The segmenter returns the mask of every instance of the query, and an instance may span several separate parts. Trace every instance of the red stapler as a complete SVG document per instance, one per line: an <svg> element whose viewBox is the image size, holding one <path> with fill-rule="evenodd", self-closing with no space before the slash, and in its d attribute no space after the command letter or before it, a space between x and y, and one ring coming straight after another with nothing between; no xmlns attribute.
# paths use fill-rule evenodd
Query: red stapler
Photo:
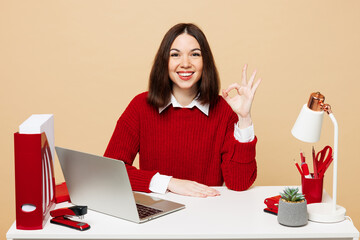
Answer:
<svg viewBox="0 0 360 240"><path fill-rule="evenodd" d="M264 203L267 205L267 208L264 209L264 213L265 212L272 214L277 215L278 211L278 207L279 201L281 197L282 196L279 195L271 197L265 199Z"/></svg>
<svg viewBox="0 0 360 240"><path fill-rule="evenodd" d="M51 223L60 225L79 230L82 231L87 230L91 227L87 223L75 221L68 218L71 217L78 217L83 220L85 214L87 213L87 206L72 206L74 207L69 207L57 209L50 212L50 216L54 217L50 220Z"/></svg>

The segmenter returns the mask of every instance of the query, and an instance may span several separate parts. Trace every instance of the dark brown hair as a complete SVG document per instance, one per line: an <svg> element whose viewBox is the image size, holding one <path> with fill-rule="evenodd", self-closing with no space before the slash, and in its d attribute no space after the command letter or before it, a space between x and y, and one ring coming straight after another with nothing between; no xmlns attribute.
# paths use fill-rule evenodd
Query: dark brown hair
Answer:
<svg viewBox="0 0 360 240"><path fill-rule="evenodd" d="M198 90L199 96L198 100L203 104L208 103L213 104L217 100L220 86L220 83L218 73L210 47L204 34L200 29L200 28L193 24L180 23L172 27L165 35L156 54L149 78L149 92L147 102L156 107L164 107L170 100L172 88L172 82L169 77L168 69L168 65L170 54L170 48L174 40L180 35L184 33L191 35L197 40L200 46L203 62L203 69L201 78L198 83Z"/></svg>

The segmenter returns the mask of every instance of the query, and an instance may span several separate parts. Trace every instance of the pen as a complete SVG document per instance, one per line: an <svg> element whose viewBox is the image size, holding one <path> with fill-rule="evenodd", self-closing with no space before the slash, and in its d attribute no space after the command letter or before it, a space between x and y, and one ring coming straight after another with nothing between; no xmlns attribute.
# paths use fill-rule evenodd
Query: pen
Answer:
<svg viewBox="0 0 360 240"><path fill-rule="evenodd" d="M302 151L300 152L301 160L301 167L303 174L306 178L312 178L311 174L310 174L308 166L306 162L305 157Z"/></svg>
<svg viewBox="0 0 360 240"><path fill-rule="evenodd" d="M300 153L301 160L301 164L303 164L305 161L305 157L302 151Z"/></svg>
<svg viewBox="0 0 360 240"><path fill-rule="evenodd" d="M305 162L301 164L302 171L304 176L308 178L312 178L311 177L308 166L306 162Z"/></svg>
<svg viewBox="0 0 360 240"><path fill-rule="evenodd" d="M304 175L299 165L295 160L294 158L294 162L299 172L302 176Z"/></svg>

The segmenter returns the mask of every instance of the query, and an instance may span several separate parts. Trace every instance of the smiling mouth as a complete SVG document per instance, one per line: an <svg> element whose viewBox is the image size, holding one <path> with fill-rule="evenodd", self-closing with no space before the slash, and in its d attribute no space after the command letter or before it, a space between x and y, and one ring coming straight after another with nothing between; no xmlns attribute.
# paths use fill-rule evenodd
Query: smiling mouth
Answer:
<svg viewBox="0 0 360 240"><path fill-rule="evenodd" d="M180 78L180 79L184 80L188 80L191 79L191 78L194 73L195 72L177 72L177 73Z"/></svg>

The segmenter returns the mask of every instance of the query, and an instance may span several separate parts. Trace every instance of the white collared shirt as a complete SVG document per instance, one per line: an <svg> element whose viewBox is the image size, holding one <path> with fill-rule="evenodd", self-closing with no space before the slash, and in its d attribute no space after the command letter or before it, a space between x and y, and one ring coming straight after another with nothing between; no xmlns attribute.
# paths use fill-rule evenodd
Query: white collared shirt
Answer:
<svg viewBox="0 0 360 240"><path fill-rule="evenodd" d="M169 103L164 107L159 108L159 115L168 107L172 104L173 107L186 108L191 108L196 107L203 113L208 117L210 104L203 104L198 101L198 96L194 98L194 99L188 106L183 106L177 101L175 97L171 94L171 98ZM152 192L159 193L166 193L169 182L171 180L172 176L163 175L156 173L151 180L149 188ZM234 136L237 141L242 142L251 142L255 138L253 125L250 126L244 129L239 128L237 123L235 123L234 130Z"/></svg>
<svg viewBox="0 0 360 240"><path fill-rule="evenodd" d="M198 94L190 104L186 106L182 106L176 99L173 95L174 94L171 94L171 98L169 103L164 107L159 108L159 112L160 114L168 107L172 104L174 108L178 107L179 108L191 108L196 107L207 116L208 116L210 104L203 104L197 100L199 95Z"/></svg>

